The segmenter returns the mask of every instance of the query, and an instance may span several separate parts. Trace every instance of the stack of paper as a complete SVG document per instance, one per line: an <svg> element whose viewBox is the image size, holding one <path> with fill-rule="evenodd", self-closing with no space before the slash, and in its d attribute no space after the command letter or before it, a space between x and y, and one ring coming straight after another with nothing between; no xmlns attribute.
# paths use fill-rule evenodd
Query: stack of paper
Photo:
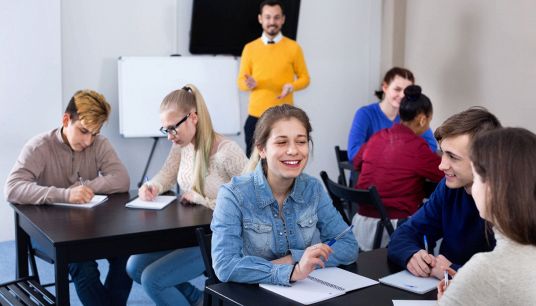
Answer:
<svg viewBox="0 0 536 306"><path fill-rule="evenodd" d="M378 279L382 283L402 289L416 293L423 294L437 288L439 280L433 277L418 277L413 275L406 270Z"/></svg>
<svg viewBox="0 0 536 306"><path fill-rule="evenodd" d="M175 196L167 196L161 195L156 197L153 201L144 201L142 200L138 197L135 199L126 204L125 206L129 208L152 209L157 210L162 209L177 199L177 197Z"/></svg>
<svg viewBox="0 0 536 306"><path fill-rule="evenodd" d="M342 295L350 291L377 284L379 282L336 267L329 267L331 268L318 269L312 272L306 279L293 283L290 287L267 284L260 284L261 287L288 298L303 304L308 305Z"/></svg>
<svg viewBox="0 0 536 306"><path fill-rule="evenodd" d="M105 195L94 195L94 196L89 203L82 204L66 203L51 203L51 205L65 206L69 207L82 208L91 208L104 202L109 198Z"/></svg>

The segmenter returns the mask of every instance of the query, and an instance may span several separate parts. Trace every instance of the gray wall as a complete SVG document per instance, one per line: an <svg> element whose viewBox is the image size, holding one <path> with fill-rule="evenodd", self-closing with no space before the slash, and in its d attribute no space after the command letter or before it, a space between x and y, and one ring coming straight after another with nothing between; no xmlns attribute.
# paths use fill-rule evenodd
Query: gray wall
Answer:
<svg viewBox="0 0 536 306"><path fill-rule="evenodd" d="M61 93L60 0L30 0L20 1L0 0L0 157L0 241L13 239L14 235L13 212L4 199L3 187L7 176L13 165L23 145L28 139L37 134L51 129L60 125L62 112Z"/></svg>
<svg viewBox="0 0 536 306"><path fill-rule="evenodd" d="M403 54L403 64L414 71L417 81L432 100L435 110L432 126L436 127L446 118L473 105L484 106L497 115L504 125L517 126L536 131L536 100L534 96L534 87L536 83L536 34L536 2L528 0L512 1L459 0L445 1L407 0L407 7L398 10L405 11L405 20L394 37L404 37L403 49L398 52Z"/></svg>
<svg viewBox="0 0 536 306"><path fill-rule="evenodd" d="M117 105L117 57L122 56L165 56L175 53L188 55L188 38L192 0L162 0L154 1L136 0L92 1L70 0L61 2L61 53L62 81L61 102L64 106L75 91L82 88L91 88L105 94L113 109L110 121L101 132L111 140L128 169L132 179L132 189L140 178L152 143L151 139L125 139L119 135ZM380 51L381 2L372 0L340 0L327 3L320 0L301 1L300 17L298 29L298 41L303 48L311 77L311 85L306 89L295 94L296 104L307 111L313 123L314 153L306 171L317 177L320 170L327 170L331 177L337 174L333 145L346 147L347 135L355 109L371 101L379 76ZM171 145L163 139L158 146L149 171L149 175L157 173ZM1 223L4 235L0 240L13 239L12 212L7 208ZM247 117L247 93L241 93L241 118ZM20 141L14 147L14 153L6 159L11 166L24 141ZM244 147L242 136L231 137ZM51 127L38 125L37 130L43 131Z"/></svg>

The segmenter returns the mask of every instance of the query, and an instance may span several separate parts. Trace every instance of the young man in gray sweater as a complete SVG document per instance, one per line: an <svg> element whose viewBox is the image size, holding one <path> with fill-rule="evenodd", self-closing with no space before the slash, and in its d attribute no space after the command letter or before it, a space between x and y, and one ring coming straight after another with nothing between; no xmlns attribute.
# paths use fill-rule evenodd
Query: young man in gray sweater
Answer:
<svg viewBox="0 0 536 306"><path fill-rule="evenodd" d="M59 202L78 204L89 202L95 193L106 194L128 191L130 183L128 172L108 140L99 134L102 126L109 118L111 107L102 95L92 90L82 90L75 93L63 114L61 127L34 137L25 144L5 184L5 193L7 201L18 204L31 204L35 205ZM84 305L125 305L133 282L124 271L127 258L107 258L111 265L104 285L101 283L96 261L92 261L69 264L69 271L79 297ZM40 247L34 243L35 249Z"/></svg>

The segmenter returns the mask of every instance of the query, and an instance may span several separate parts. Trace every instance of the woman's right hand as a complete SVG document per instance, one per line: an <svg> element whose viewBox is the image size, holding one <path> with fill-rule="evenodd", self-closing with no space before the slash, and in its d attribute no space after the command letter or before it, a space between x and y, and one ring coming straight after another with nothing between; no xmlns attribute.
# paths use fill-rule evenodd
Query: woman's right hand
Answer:
<svg viewBox="0 0 536 306"><path fill-rule="evenodd" d="M157 189L156 187L146 183L142 185L138 192L138 194L141 200L147 201L151 201L155 199L156 198L158 194Z"/></svg>
<svg viewBox="0 0 536 306"><path fill-rule="evenodd" d="M446 284L445 279L443 279L438 283L437 287L438 293L437 292L437 297L438 301L441 299L448 287L452 281L451 279L449 282L449 284ZM456 271L451 268L447 268L446 270L449 275L449 276L453 277L456 275Z"/></svg>
<svg viewBox="0 0 536 306"><path fill-rule="evenodd" d="M291 281L296 281L304 279L313 271L318 267L324 268L324 261L327 261L329 256L333 251L329 245L323 243L319 243L314 245L307 248L301 258L299 262L294 269L293 273L291 276Z"/></svg>

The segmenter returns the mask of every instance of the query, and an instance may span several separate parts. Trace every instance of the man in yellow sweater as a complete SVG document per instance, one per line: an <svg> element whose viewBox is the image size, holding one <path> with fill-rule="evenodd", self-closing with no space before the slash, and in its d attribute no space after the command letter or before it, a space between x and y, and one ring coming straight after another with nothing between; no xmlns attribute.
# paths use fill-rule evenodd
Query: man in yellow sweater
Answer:
<svg viewBox="0 0 536 306"><path fill-rule="evenodd" d="M258 20L264 30L261 37L247 44L242 53L240 68L237 82L240 90L251 91L248 109L248 117L244 126L247 156L250 156L252 148L252 140L256 122L265 110L273 106L283 104L293 104L293 91L302 89L308 86L310 80L302 51L297 42L282 35L281 29L285 21L285 17L282 4L276 0L265 0L260 5L260 12Z"/></svg>

